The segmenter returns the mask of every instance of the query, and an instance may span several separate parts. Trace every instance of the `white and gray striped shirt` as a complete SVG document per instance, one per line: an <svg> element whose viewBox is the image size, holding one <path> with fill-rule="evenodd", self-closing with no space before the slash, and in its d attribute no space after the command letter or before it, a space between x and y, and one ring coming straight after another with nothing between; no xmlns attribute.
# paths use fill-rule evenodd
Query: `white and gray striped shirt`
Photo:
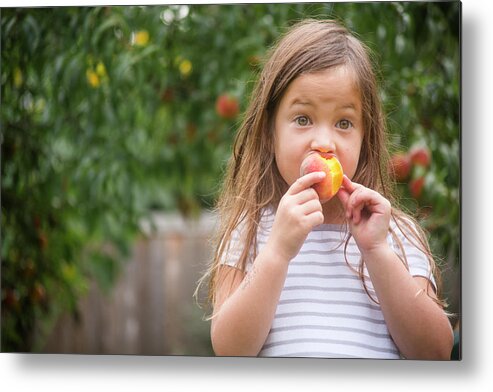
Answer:
<svg viewBox="0 0 493 392"><path fill-rule="evenodd" d="M347 265L344 254L344 245L346 234L344 226L322 224L309 233L298 255L290 262L287 275L269 334L258 356L276 357L373 358L400 358L400 355L388 331L380 306L369 298L359 277ZM398 235L404 246L411 275L430 277L428 260L425 255L409 243L399 231ZM259 252L266 243L271 230L275 215L273 211L269 209L263 213L257 234ZM241 252L241 231L239 227L233 234L228 250L222 262L228 265L236 266ZM360 253L353 238L351 238L346 251L347 260L355 270L359 269ZM370 279L366 283L369 292L376 299ZM246 266L246 273L250 270L253 262L250 258ZM397 251L397 247L389 235L388 240L391 246ZM369 275L365 268L365 276Z"/></svg>

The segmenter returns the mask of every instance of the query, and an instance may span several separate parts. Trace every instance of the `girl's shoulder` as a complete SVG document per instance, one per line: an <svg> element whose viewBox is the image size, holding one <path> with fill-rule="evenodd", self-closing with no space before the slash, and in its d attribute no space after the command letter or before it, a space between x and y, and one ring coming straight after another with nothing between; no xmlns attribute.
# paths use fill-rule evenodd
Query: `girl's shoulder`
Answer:
<svg viewBox="0 0 493 392"><path fill-rule="evenodd" d="M258 221L253 222L255 231L256 229L257 235L260 233L265 233L269 232L272 227L275 217L275 208L271 206L268 206L261 209L258 220ZM239 220L239 221L232 231L231 236L231 240L235 242L245 238L250 226L251 222L244 214Z"/></svg>
<svg viewBox="0 0 493 392"><path fill-rule="evenodd" d="M428 241L424 232L417 221L408 215L403 213L398 213L392 218L390 226L391 231L388 237L389 242L394 251L403 259L405 260L409 270L413 276L423 276L431 280L432 284L436 285L433 275L433 258L430 251Z"/></svg>
<svg viewBox="0 0 493 392"><path fill-rule="evenodd" d="M390 223L390 231L393 237L396 237L403 241L411 239L424 239L424 232L419 224L416 219L412 218L411 216L400 211L393 214Z"/></svg>

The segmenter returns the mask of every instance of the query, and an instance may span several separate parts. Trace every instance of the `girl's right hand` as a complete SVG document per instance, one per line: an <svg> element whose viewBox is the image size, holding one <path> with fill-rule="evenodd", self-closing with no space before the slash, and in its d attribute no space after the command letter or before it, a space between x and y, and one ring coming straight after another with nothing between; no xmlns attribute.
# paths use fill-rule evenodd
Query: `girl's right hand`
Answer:
<svg viewBox="0 0 493 392"><path fill-rule="evenodd" d="M289 261L297 255L309 232L315 227L323 223L324 217L321 204L317 193L311 186L321 181L325 176L325 172L312 172L297 179L290 187L280 201L270 236L266 246L271 246L273 251L280 255L284 260Z"/></svg>

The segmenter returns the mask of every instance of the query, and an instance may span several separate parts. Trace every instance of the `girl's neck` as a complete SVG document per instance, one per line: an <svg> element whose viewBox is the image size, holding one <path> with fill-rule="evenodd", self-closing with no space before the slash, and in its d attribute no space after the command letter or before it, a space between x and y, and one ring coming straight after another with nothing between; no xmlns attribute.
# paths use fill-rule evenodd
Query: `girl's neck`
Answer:
<svg viewBox="0 0 493 392"><path fill-rule="evenodd" d="M343 207L340 201L337 197L333 197L332 199L322 205L323 212L324 216L324 224L341 224L345 223L345 216Z"/></svg>

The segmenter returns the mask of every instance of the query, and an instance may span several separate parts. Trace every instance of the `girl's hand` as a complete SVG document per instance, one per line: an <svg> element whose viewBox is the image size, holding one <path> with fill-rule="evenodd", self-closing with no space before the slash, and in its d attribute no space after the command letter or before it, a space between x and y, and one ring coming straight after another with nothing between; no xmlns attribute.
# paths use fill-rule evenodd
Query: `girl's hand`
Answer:
<svg viewBox="0 0 493 392"><path fill-rule="evenodd" d="M354 182L344 175L342 186L337 194L345 210L350 230L362 254L367 254L372 252L387 245L386 239L389 227L391 211L391 206L390 202L377 192Z"/></svg>
<svg viewBox="0 0 493 392"><path fill-rule="evenodd" d="M309 232L315 227L323 223L324 219L322 208L319 198L315 190L311 186L316 183L321 181L325 176L325 172L312 172L297 179L290 187L286 193L281 199L277 210L275 219L267 245L272 247L276 254L280 254L288 262L297 255Z"/></svg>

